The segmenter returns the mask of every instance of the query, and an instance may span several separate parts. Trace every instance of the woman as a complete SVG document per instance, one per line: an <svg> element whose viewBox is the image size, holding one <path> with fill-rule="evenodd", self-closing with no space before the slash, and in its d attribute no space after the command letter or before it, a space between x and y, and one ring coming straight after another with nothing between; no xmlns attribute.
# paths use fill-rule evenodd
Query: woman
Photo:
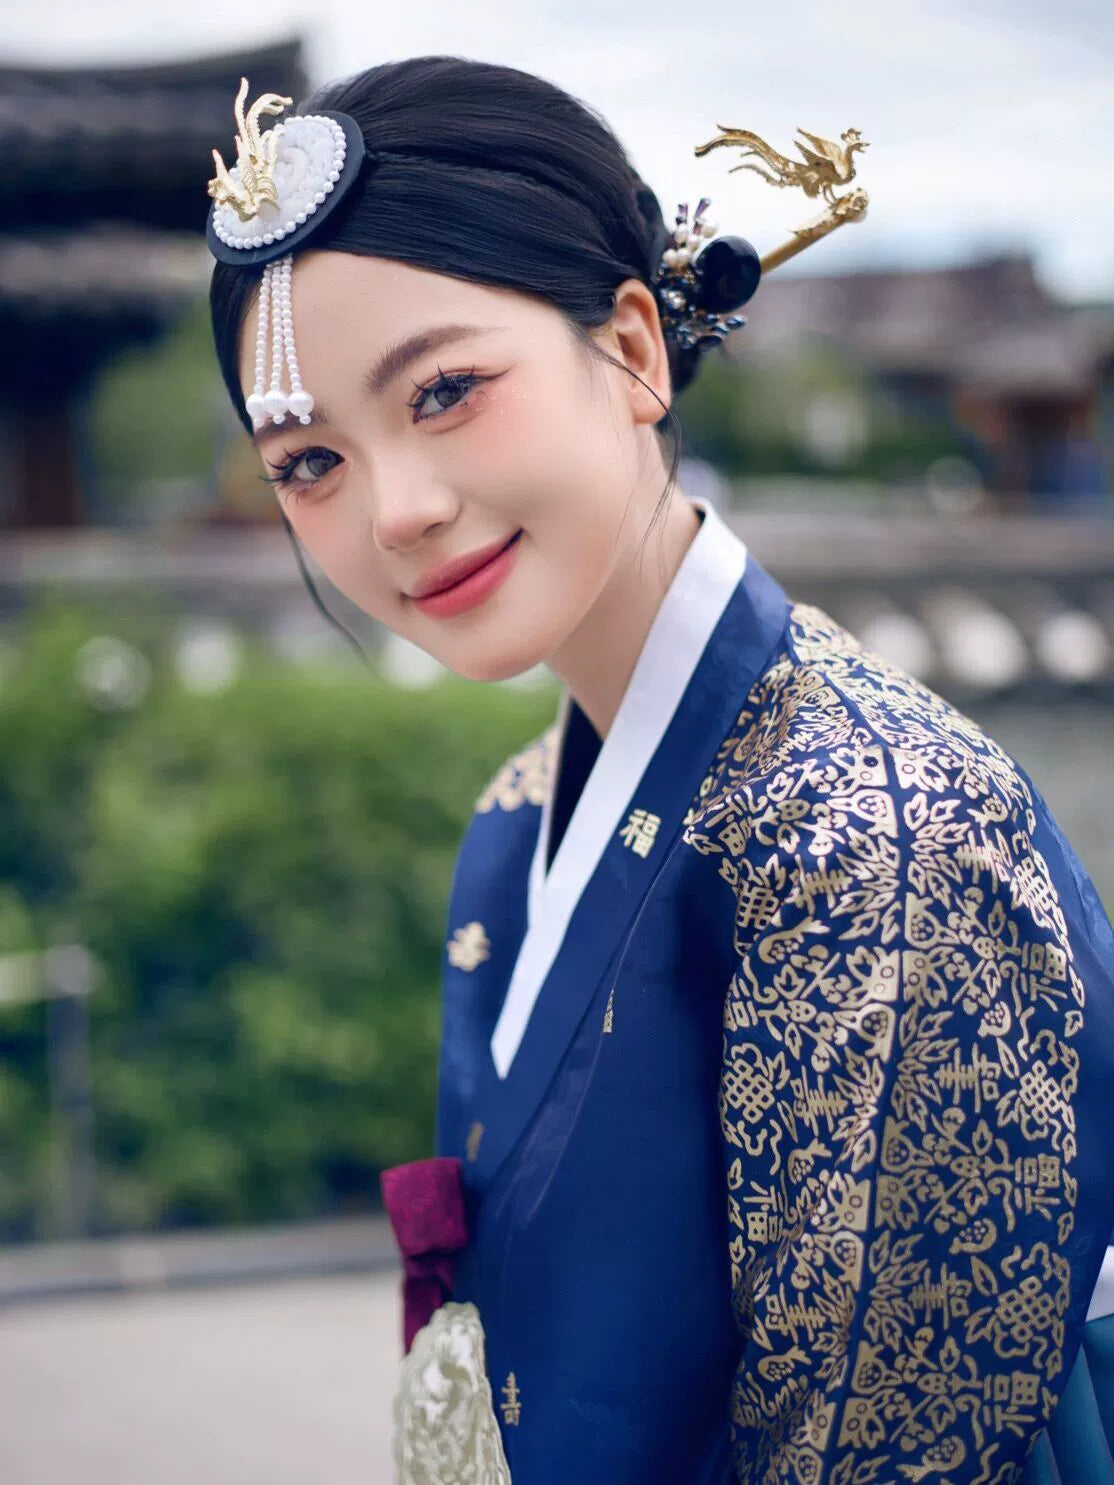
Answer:
<svg viewBox="0 0 1114 1485"><path fill-rule="evenodd" d="M626 1482L991 1482L1052 1480L1099 1414L1079 1344L1114 1216L1106 1091L1114 1074L1114 940L1093 888L1029 778L971 722L814 609L791 603L711 508L685 499L664 456L672 402L699 370L701 322L714 342L754 283L738 238L680 311L665 289L665 229L657 202L602 119L544 80L505 67L434 56L385 65L323 89L298 111L334 134L300 216L294 210L296 116L274 172L277 205L263 202L269 147L249 114L237 179L217 174L212 321L231 398L256 440L290 530L352 602L465 677L496 681L544 662L565 687L556 725L506 763L480 798L460 853L448 915L437 1161L386 1178L418 1296L424 1263L432 1302L416 1325L396 1413L405 1481ZM1072 1428L1044 1432L1071 1377ZM398 1181L415 1174L427 1183L405 1211ZM1102 1435L1092 1431L1083 1453L1099 1468Z"/></svg>

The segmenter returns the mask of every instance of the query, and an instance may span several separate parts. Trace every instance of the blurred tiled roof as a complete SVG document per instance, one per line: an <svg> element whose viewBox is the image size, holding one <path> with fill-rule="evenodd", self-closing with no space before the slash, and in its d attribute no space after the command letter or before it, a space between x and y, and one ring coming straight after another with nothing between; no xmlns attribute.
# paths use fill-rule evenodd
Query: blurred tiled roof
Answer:
<svg viewBox="0 0 1114 1485"><path fill-rule="evenodd" d="M274 91L298 98L306 91L298 40L178 63L135 67L53 68L0 66L0 218L6 230L74 224L94 218L134 221L162 227L203 230L208 204L205 185L212 173L211 151L215 146L228 156L235 133L232 108L241 77L247 75L254 91Z"/></svg>
<svg viewBox="0 0 1114 1485"><path fill-rule="evenodd" d="M158 334L189 301L203 294L210 264L203 238L214 147L231 157L235 132L233 105L243 75L256 92L275 91L297 98L306 93L298 40L250 50L150 66L62 68L0 65L0 341L20 346L20 354L0 374L0 404L17 407L63 402L77 394L122 347Z"/></svg>
<svg viewBox="0 0 1114 1485"><path fill-rule="evenodd" d="M0 234L0 311L6 302L18 304L21 314L75 313L91 317L153 300L194 299L205 289L210 262L203 243L192 233L175 233L117 223L99 223L83 229L49 233Z"/></svg>
<svg viewBox="0 0 1114 1485"><path fill-rule="evenodd" d="M935 270L863 271L835 275L769 276L748 311L748 326L730 339L734 354L760 357L790 354L810 340L830 338L847 346L880 371L936 374L989 390L1021 393L1074 395L1092 386L1097 364L1114 355L1114 309L1084 309L1064 307L1043 289L1027 257L998 257Z"/></svg>

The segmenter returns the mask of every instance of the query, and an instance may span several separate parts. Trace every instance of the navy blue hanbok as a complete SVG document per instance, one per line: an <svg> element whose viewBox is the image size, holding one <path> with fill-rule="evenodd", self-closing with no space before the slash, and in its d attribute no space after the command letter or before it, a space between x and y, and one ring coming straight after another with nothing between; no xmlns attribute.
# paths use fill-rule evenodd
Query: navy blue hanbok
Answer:
<svg viewBox="0 0 1114 1485"><path fill-rule="evenodd" d="M605 741L566 694L555 726L503 766L479 800L458 860L447 930L438 1146L462 1162L469 1230L449 1299L419 1335L395 1414L409 1441L403 1484L513 1481L515 1485L898 1485L1052 1485L1114 1480L1101 1420L1114 1418L1114 1353L1100 1272L1114 1219L1114 936L1089 880L1026 773L953 706L871 653L818 609L791 603L714 511L697 501L703 523L660 608Z"/></svg>

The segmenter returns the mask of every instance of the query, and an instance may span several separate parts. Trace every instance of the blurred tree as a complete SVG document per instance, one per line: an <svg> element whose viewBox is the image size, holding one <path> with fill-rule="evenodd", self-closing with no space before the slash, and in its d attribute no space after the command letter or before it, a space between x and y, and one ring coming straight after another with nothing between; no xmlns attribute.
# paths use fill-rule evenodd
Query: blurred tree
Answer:
<svg viewBox="0 0 1114 1485"><path fill-rule="evenodd" d="M107 619L70 612L47 614L32 625L0 696L0 930L13 942L62 936L87 945L102 969L91 1002L99 1216L107 1230L301 1217L375 1205L379 1168L431 1152L439 1022L438 984L449 884L459 841L480 788L505 755L552 720L553 692L486 687L449 678L424 693L400 691L341 662L305 669L253 652L236 683L217 695L197 696L181 688L170 665L167 622L147 609L127 619L122 610L109 621L148 657L151 685L114 710L83 686L78 658ZM0 1006L0 1233L27 1238L40 1231L45 1201L41 1007Z"/></svg>
<svg viewBox="0 0 1114 1485"><path fill-rule="evenodd" d="M206 302L200 299L171 332L152 345L133 347L116 359L98 378L91 395L90 416L92 451L98 480L123 518L142 518L143 512L130 507L150 488L169 481L189 482L206 493L214 481L213 449L220 439L226 396L215 364Z"/></svg>
<svg viewBox="0 0 1114 1485"><path fill-rule="evenodd" d="M207 301L201 299L173 331L153 346L132 349L107 368L94 387L91 406L92 456L109 519L142 523L176 519L255 522L277 520L278 507L270 487L262 480L258 457L235 416L215 360Z"/></svg>
<svg viewBox="0 0 1114 1485"><path fill-rule="evenodd" d="M936 457L964 452L967 446L951 421L931 408L911 412L898 404L846 349L832 342L813 341L788 354L747 361L712 352L691 387L678 400L678 416L684 432L686 451L709 460L730 477L797 475L889 480L913 473L920 476Z"/></svg>

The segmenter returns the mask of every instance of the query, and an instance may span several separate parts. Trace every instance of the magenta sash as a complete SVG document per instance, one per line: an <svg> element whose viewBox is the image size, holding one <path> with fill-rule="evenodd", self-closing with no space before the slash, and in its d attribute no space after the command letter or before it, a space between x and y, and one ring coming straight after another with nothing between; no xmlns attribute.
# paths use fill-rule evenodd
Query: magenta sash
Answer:
<svg viewBox="0 0 1114 1485"><path fill-rule="evenodd" d="M415 1335L451 1295L455 1258L467 1241L467 1227L460 1159L453 1157L434 1157L383 1170L380 1181L383 1198L403 1262L403 1329L404 1351L408 1353Z"/></svg>

